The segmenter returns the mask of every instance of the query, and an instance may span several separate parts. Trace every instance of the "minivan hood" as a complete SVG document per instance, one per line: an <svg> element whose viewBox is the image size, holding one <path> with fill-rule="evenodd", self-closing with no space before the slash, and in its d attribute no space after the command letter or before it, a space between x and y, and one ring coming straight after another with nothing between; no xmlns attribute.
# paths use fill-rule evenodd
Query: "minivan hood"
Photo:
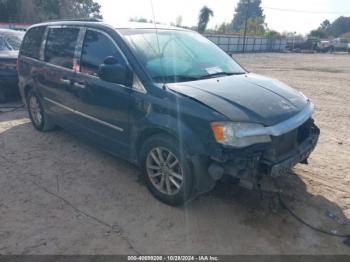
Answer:
<svg viewBox="0 0 350 262"><path fill-rule="evenodd" d="M229 118L232 121L249 122L258 123L267 126L275 125L288 119L297 114L305 108L309 102L305 96L301 93L278 81L254 74L249 73L244 75L238 75L188 82L167 84L167 86L172 90L192 98L204 104Z"/></svg>

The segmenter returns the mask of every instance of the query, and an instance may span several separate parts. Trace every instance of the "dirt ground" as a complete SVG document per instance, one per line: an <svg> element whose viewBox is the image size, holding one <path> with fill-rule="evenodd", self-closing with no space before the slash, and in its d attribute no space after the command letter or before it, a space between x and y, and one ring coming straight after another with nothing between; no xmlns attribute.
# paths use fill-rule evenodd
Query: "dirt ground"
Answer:
<svg viewBox="0 0 350 262"><path fill-rule="evenodd" d="M153 198L139 178L138 169L124 161L115 158L95 148L62 130L44 134L35 131L29 122L26 112L20 109L14 112L0 113L0 254L239 254L350 254L350 247L345 246L342 239L323 235L300 224L285 210L272 207L270 194L261 195L232 185L219 184L214 191L204 195L182 208L175 208L164 205ZM316 104L317 110L315 117L322 133L318 147L312 155L309 166L298 165L290 175L282 180L285 200L296 213L315 226L341 233L350 233L350 135L350 55L262 54L236 55L235 58L250 71L276 78L303 92ZM348 225L341 225L325 216L327 210L337 214Z"/></svg>

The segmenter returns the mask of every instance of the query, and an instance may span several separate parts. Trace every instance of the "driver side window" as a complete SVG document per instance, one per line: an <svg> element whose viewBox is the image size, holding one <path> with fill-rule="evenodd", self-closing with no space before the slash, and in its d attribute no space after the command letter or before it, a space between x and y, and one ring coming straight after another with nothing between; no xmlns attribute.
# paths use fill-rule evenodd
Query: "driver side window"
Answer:
<svg viewBox="0 0 350 262"><path fill-rule="evenodd" d="M105 59L110 56L115 57L119 63L125 63L122 56L114 44L111 39L104 34L93 30L87 30L84 41L81 58L80 69L81 73L82 73L94 76L98 76L99 66L104 63Z"/></svg>

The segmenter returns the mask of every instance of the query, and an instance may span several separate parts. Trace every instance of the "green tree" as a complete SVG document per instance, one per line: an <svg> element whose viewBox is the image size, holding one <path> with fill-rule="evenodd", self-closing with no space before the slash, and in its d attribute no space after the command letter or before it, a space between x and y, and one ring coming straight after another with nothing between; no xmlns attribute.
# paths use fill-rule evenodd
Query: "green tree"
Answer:
<svg viewBox="0 0 350 262"><path fill-rule="evenodd" d="M13 0L12 1L6 0L0 0L0 21L8 22L15 21L18 19L18 5L19 1Z"/></svg>
<svg viewBox="0 0 350 262"><path fill-rule="evenodd" d="M233 17L232 25L232 29L234 32L238 32L242 30L242 28L244 28L246 19L247 20L253 20L257 18L260 18L261 24L265 24L265 17L263 13L263 10L261 6L261 0L240 0L235 10L234 19Z"/></svg>
<svg viewBox="0 0 350 262"><path fill-rule="evenodd" d="M342 16L338 18L332 23L330 31L331 31L331 35L335 37L339 37L341 35L350 31L350 17L346 17Z"/></svg>
<svg viewBox="0 0 350 262"><path fill-rule="evenodd" d="M330 21L326 19L320 24L319 28L310 32L309 36L324 39L329 37L331 31L332 25Z"/></svg>
<svg viewBox="0 0 350 262"><path fill-rule="evenodd" d="M265 36L272 38L280 37L282 36L280 32L273 30L267 29L265 33Z"/></svg>
<svg viewBox="0 0 350 262"><path fill-rule="evenodd" d="M329 37L328 33L326 31L319 29L315 29L317 30L312 30L309 35L309 36L314 37L321 39L324 39Z"/></svg>
<svg viewBox="0 0 350 262"><path fill-rule="evenodd" d="M341 38L345 38L350 39L350 31L346 33L345 33L340 36Z"/></svg>
<svg viewBox="0 0 350 262"><path fill-rule="evenodd" d="M230 30L230 28L231 24L229 23L223 22L223 23L219 25L216 29L217 33L224 34L229 32Z"/></svg>
<svg viewBox="0 0 350 262"><path fill-rule="evenodd" d="M33 23L40 22L45 20L60 19L91 18L102 18L100 11L101 6L93 0L0 0L0 21L9 22L26 22Z"/></svg>
<svg viewBox="0 0 350 262"><path fill-rule="evenodd" d="M204 33L206 29L208 24L211 17L214 16L214 12L209 8L206 6L204 6L200 11L198 23L198 32L203 33Z"/></svg>
<svg viewBox="0 0 350 262"><path fill-rule="evenodd" d="M315 37L321 38L338 37L345 33L350 32L350 17L344 17L342 16L338 18L332 23L328 20L323 21L319 27L320 28L311 31L309 35Z"/></svg>
<svg viewBox="0 0 350 262"><path fill-rule="evenodd" d="M250 35L259 35L257 36L265 35L265 34L267 27L266 23L264 23L264 18L262 17L257 17L253 19L248 19L247 24L247 34ZM244 28L241 28L240 33L244 33Z"/></svg>
<svg viewBox="0 0 350 262"><path fill-rule="evenodd" d="M321 30L327 31L330 30L331 26L332 26L331 22L327 19L325 20L321 23L321 24L319 28Z"/></svg>

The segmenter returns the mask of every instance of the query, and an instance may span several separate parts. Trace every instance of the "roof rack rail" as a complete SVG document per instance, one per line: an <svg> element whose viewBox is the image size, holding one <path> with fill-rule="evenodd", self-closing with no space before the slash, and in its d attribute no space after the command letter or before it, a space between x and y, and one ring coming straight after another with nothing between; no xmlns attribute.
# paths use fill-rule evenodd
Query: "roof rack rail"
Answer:
<svg viewBox="0 0 350 262"><path fill-rule="evenodd" d="M50 20L46 22L61 22L65 21L70 22L70 21L75 22L103 22L103 20L102 19L94 18L79 18L81 19L77 18L79 19L62 19Z"/></svg>

